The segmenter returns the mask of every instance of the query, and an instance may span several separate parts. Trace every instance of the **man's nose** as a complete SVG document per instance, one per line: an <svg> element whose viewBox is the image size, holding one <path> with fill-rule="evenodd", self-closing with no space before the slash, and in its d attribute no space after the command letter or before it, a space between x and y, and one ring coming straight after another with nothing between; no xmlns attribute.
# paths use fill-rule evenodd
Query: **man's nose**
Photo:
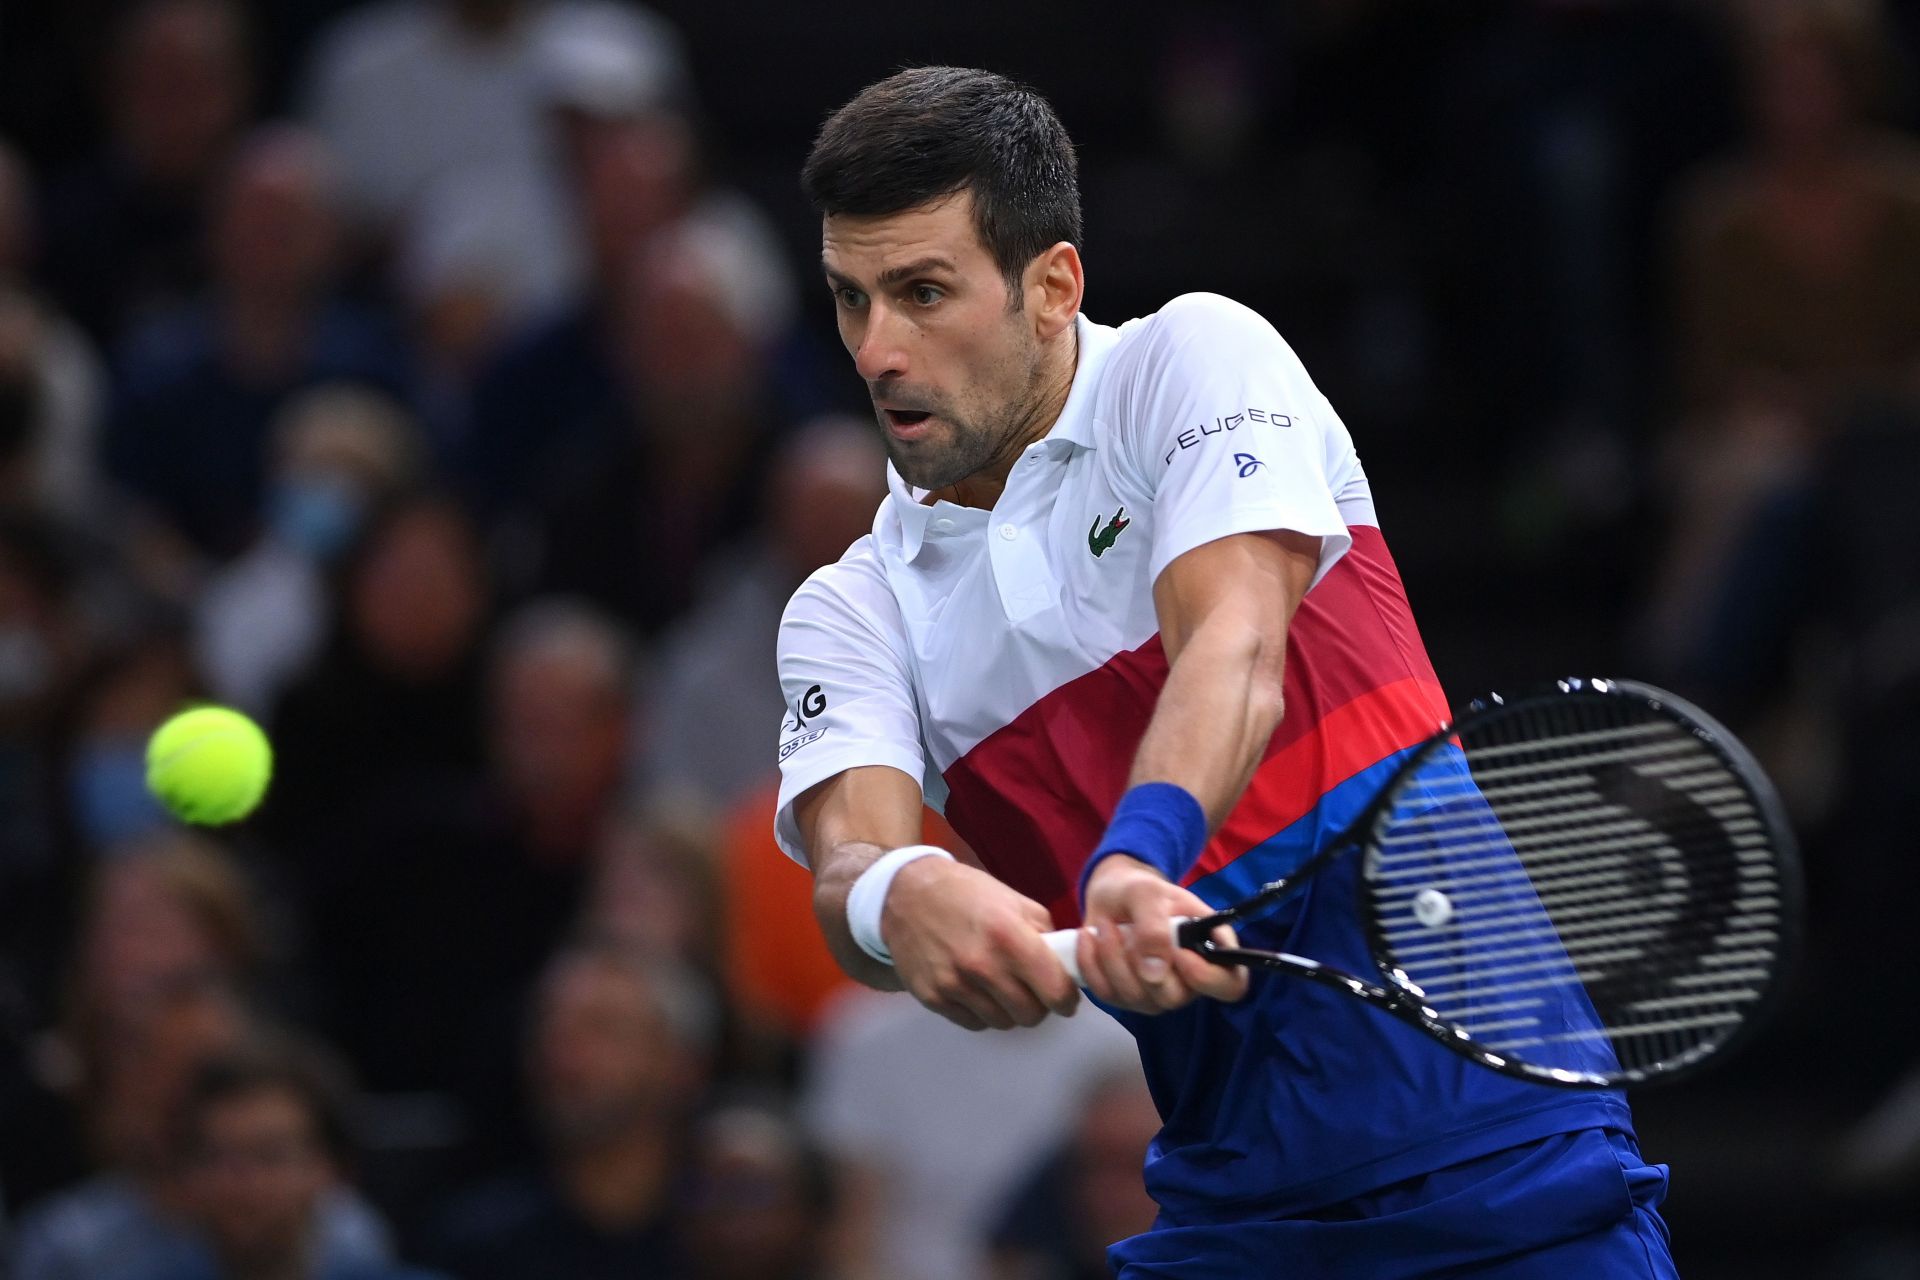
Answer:
<svg viewBox="0 0 1920 1280"><path fill-rule="evenodd" d="M889 376L902 378L907 372L906 350L902 340L905 326L900 318L890 309L877 304L870 306L865 327L859 344L854 353L856 368L861 377L872 385Z"/></svg>

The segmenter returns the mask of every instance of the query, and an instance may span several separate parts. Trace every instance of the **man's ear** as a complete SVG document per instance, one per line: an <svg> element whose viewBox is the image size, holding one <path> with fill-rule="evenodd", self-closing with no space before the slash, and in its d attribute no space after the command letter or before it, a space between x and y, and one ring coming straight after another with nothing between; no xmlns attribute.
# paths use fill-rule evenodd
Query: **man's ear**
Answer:
<svg viewBox="0 0 1920 1280"><path fill-rule="evenodd" d="M1032 316L1037 337L1043 341L1051 340L1071 326L1079 312L1084 292L1083 268L1076 246L1062 240L1034 258L1023 274L1022 286L1025 294L1026 310Z"/></svg>

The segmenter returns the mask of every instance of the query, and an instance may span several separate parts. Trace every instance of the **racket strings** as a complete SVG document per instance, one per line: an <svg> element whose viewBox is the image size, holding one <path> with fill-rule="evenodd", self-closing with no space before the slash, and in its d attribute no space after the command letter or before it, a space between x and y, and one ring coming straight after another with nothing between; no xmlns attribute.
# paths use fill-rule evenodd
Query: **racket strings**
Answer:
<svg viewBox="0 0 1920 1280"><path fill-rule="evenodd" d="M1400 787L1377 827L1366 874L1384 969L1486 1048L1545 1066L1611 1073L1668 1065L1706 1051L1733 1031L1763 994L1778 961L1784 906L1765 816L1752 792L1713 747L1687 727L1634 700L1599 696L1543 699L1494 720L1475 722Z"/></svg>

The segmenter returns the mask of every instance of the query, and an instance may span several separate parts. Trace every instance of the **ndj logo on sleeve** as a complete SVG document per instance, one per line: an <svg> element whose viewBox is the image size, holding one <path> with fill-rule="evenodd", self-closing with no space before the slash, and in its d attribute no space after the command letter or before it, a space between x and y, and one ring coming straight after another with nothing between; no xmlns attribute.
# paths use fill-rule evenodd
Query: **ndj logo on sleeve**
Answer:
<svg viewBox="0 0 1920 1280"><path fill-rule="evenodd" d="M1166 452L1163 461L1170 465L1177 453L1197 447L1205 442L1207 438L1234 431L1243 424L1271 425L1282 428L1292 428L1295 420L1288 414L1248 407L1245 411L1217 418L1208 423L1181 432L1176 438L1175 445Z"/></svg>

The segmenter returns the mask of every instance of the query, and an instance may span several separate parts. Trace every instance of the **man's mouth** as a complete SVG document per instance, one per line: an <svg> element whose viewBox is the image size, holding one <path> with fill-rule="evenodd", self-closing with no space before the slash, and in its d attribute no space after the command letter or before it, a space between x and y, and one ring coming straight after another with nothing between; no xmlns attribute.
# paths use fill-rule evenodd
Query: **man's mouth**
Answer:
<svg viewBox="0 0 1920 1280"><path fill-rule="evenodd" d="M911 438L920 434L922 426L933 416L927 411L886 408L881 411L891 433L900 438Z"/></svg>

